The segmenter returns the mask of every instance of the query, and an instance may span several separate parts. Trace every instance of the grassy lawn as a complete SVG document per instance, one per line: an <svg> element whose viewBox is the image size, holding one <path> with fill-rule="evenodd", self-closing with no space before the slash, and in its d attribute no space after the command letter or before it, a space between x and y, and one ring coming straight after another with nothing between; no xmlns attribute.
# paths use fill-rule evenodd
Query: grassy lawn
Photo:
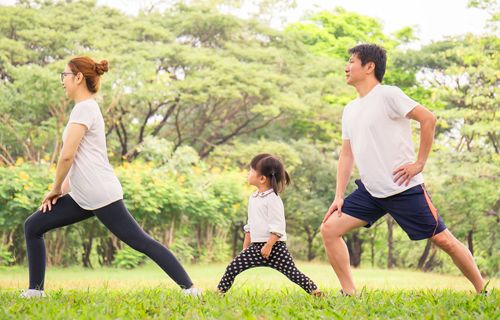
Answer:
<svg viewBox="0 0 500 320"><path fill-rule="evenodd" d="M159 268L151 264L132 270L101 268L90 270L79 268L58 269L50 267L47 272L46 288L49 298L36 301L26 301L17 298L19 290L26 287L28 279L27 268L0 268L0 319L137 319L141 318L180 319L383 319L391 318L404 319L412 318L419 319L500 319L500 298L495 289L489 297L477 296L471 293L472 286L462 277L451 276L403 270L354 269L355 279L361 294L358 298L340 297L337 292L340 287L329 265L316 263L298 263L299 268L314 280L327 295L323 298L312 298L276 271L266 268L256 268L240 275L229 293L222 297L216 294L214 289L225 268L225 264L197 265L187 266L188 271L195 283L207 291L202 299L183 297L173 282L165 276ZM490 289L496 287L496 279L491 280Z"/></svg>

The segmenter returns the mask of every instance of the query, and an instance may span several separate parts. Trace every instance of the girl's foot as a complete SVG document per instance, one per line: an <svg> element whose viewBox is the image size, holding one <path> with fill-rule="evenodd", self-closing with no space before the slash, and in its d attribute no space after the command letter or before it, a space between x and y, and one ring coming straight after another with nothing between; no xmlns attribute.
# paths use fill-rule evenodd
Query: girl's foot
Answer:
<svg viewBox="0 0 500 320"><path fill-rule="evenodd" d="M318 289L315 290L310 293L311 296L318 297L323 297L324 295L325 294Z"/></svg>
<svg viewBox="0 0 500 320"><path fill-rule="evenodd" d="M215 292L218 296L223 297L226 293L217 288Z"/></svg>
<svg viewBox="0 0 500 320"><path fill-rule="evenodd" d="M202 296L202 289L194 287L190 287L192 288L182 290L183 294L187 296L200 297Z"/></svg>
<svg viewBox="0 0 500 320"><path fill-rule="evenodd" d="M43 290L29 289L27 289L22 292L19 297L22 298L30 299L31 298L41 298L46 297L46 295Z"/></svg>

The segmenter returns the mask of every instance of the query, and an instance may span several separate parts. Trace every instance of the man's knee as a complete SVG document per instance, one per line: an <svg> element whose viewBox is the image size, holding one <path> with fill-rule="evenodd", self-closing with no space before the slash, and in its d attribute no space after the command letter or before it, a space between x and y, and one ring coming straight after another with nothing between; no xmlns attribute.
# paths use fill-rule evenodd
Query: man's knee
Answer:
<svg viewBox="0 0 500 320"><path fill-rule="evenodd" d="M461 245L461 243L449 232L445 230L431 238L431 241L444 251L448 253L452 253L459 249Z"/></svg>
<svg viewBox="0 0 500 320"><path fill-rule="evenodd" d="M334 223L330 221L327 221L321 225L320 229L322 236L325 241L335 238L341 237L343 235L341 231L340 233L340 228Z"/></svg>

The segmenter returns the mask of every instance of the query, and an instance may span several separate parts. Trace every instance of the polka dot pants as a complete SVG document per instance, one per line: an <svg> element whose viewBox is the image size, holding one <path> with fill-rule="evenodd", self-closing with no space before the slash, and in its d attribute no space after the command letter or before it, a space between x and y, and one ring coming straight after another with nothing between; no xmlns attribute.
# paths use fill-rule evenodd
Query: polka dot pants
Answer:
<svg viewBox="0 0 500 320"><path fill-rule="evenodd" d="M264 259L261 253L261 249L266 244L262 242L257 243L253 243L236 257L228 266L225 273L219 283L217 288L222 292L227 292L231 287L237 275L246 270L255 267L265 266L270 267L282 273L286 276L293 282L303 288L306 292L310 293L317 289L317 287L310 279L297 269L291 255L286 246L285 242L279 241L273 247L269 259Z"/></svg>

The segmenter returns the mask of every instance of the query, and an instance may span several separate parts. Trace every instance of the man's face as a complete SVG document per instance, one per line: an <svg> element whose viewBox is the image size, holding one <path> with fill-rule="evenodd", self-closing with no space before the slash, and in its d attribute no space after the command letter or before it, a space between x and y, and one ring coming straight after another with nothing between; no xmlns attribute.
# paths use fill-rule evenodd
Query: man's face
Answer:
<svg viewBox="0 0 500 320"><path fill-rule="evenodd" d="M370 66L372 62L367 63L365 66L362 66L361 60L358 58L357 54L353 54L349 59L345 69L346 77L346 82L350 85L354 85L365 79L367 77Z"/></svg>

